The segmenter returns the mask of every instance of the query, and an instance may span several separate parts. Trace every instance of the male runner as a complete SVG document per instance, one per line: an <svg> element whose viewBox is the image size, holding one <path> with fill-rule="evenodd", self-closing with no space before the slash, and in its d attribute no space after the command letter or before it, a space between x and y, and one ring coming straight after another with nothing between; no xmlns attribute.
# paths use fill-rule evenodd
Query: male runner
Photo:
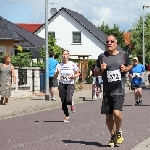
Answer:
<svg viewBox="0 0 150 150"><path fill-rule="evenodd" d="M117 50L117 42L116 38L112 35L109 35L106 39L106 47L107 51L106 51L98 57L97 66L100 66L100 73L102 74L103 80L103 99L102 103L101 112L102 114L106 114L106 123L111 134L111 139L108 144L112 147L114 147L117 143L120 144L123 142L122 132L121 129L122 117L121 113L123 105L125 93L125 86L124 88L125 83L125 79L123 80L125 77L126 72L128 72L132 67L132 65L130 65L130 62L127 54L123 51L121 51Z"/></svg>
<svg viewBox="0 0 150 150"><path fill-rule="evenodd" d="M145 69L143 65L138 63L138 59L139 58L135 57L133 59L133 67L131 71L130 72L130 77L132 78L131 85L131 89L134 90L135 102L135 106L139 105L141 106L143 105L142 100L142 78L144 77L145 73Z"/></svg>

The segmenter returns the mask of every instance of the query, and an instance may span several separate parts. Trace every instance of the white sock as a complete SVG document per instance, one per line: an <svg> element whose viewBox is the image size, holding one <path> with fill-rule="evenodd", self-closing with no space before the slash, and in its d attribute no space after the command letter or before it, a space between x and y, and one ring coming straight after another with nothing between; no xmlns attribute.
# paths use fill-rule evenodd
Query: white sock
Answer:
<svg viewBox="0 0 150 150"><path fill-rule="evenodd" d="M121 135L122 133L121 129L120 131L116 131L116 133L120 133L121 131Z"/></svg>

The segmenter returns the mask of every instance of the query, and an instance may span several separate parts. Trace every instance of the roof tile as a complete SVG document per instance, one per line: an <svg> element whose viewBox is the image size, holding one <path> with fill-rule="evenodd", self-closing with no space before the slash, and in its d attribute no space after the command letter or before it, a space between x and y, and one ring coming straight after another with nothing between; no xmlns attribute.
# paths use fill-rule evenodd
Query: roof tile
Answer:
<svg viewBox="0 0 150 150"><path fill-rule="evenodd" d="M21 38L19 36L15 31L5 19L0 16L0 39L11 39L18 40Z"/></svg>
<svg viewBox="0 0 150 150"><path fill-rule="evenodd" d="M42 24L35 24L31 23L33 24L25 23L16 23L16 25L32 33L36 31Z"/></svg>

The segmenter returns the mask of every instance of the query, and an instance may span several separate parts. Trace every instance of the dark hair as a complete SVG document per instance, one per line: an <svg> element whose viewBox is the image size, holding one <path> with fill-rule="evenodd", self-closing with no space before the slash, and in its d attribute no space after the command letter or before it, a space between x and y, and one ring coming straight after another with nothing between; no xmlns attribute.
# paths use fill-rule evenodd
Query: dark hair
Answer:
<svg viewBox="0 0 150 150"><path fill-rule="evenodd" d="M68 54L69 56L69 50L65 50L65 48L62 52L62 54L66 51Z"/></svg>
<svg viewBox="0 0 150 150"><path fill-rule="evenodd" d="M54 52L52 51L49 52L49 57L53 57L54 56Z"/></svg>

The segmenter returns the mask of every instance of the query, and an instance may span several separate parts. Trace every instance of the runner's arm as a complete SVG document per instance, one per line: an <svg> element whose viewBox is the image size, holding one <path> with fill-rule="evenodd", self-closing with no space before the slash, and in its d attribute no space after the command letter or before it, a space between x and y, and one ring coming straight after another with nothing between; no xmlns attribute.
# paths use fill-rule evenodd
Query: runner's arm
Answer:
<svg viewBox="0 0 150 150"><path fill-rule="evenodd" d="M130 71L133 67L133 66L130 61L129 57L127 53L125 53L124 56L125 60L126 72Z"/></svg>
<svg viewBox="0 0 150 150"><path fill-rule="evenodd" d="M101 65L101 60L102 62L101 57L102 59L101 55L99 55L97 61L96 59L95 70L95 76L102 76Z"/></svg>
<svg viewBox="0 0 150 150"><path fill-rule="evenodd" d="M146 72L145 69L145 68L142 64L142 72L143 72L141 76L143 78Z"/></svg>
<svg viewBox="0 0 150 150"><path fill-rule="evenodd" d="M130 70L129 75L129 77L133 78L132 74L132 70Z"/></svg>
<svg viewBox="0 0 150 150"><path fill-rule="evenodd" d="M60 64L58 63L56 67L56 69L53 77L55 80L58 76L60 72Z"/></svg>

